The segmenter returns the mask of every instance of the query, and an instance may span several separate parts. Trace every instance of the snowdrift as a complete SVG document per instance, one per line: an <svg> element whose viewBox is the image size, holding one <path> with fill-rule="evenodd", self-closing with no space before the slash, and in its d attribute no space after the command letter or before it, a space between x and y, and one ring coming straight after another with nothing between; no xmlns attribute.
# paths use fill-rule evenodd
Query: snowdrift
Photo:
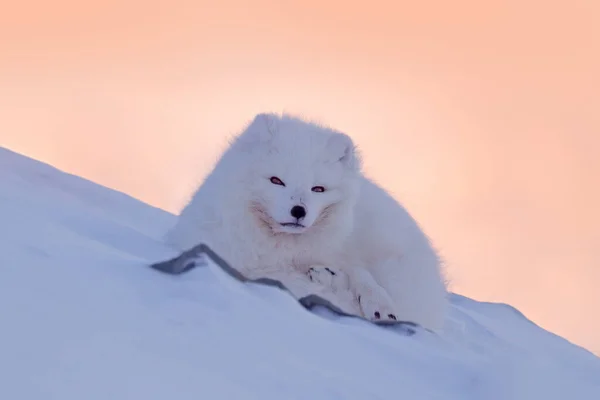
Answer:
<svg viewBox="0 0 600 400"><path fill-rule="evenodd" d="M589 352L545 330L508 305L479 302L452 294L452 306L442 336L418 330L410 336L401 326L377 326L361 319L337 315L320 306L308 311L287 293L275 287L240 283L213 265L172 276L149 269L148 264L178 256L160 241L176 217L119 193L4 149L0 150L0 399L179 399L403 399L600 399L600 360Z"/></svg>

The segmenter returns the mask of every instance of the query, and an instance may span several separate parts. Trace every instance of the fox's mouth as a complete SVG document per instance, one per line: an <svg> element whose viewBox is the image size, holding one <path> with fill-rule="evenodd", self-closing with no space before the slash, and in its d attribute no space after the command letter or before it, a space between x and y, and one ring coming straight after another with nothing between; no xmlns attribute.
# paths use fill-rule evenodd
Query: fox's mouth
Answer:
<svg viewBox="0 0 600 400"><path fill-rule="evenodd" d="M296 222L287 222L283 223L279 223L280 228L276 230L280 233L291 234L293 234L292 235L304 233L306 230L306 226L300 223Z"/></svg>
<svg viewBox="0 0 600 400"><path fill-rule="evenodd" d="M298 222L278 222L273 218L266 212L261 204L257 202L251 202L249 207L250 211L263 225L265 227L269 229L274 233L279 234L283 233L290 234L300 234L306 231L306 226Z"/></svg>
<svg viewBox="0 0 600 400"><path fill-rule="evenodd" d="M299 223L289 222L285 223L280 223L280 225L285 227L300 228L305 228L305 226Z"/></svg>

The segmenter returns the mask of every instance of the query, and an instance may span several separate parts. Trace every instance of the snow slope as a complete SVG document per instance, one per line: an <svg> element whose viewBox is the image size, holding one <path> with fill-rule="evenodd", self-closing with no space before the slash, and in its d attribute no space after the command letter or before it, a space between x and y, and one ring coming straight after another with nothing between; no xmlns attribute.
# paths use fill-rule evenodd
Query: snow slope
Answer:
<svg viewBox="0 0 600 400"><path fill-rule="evenodd" d="M600 399L600 358L539 327L508 305L478 302L453 294L451 313L442 337L423 332L408 337L395 328L378 327L360 320L306 311L287 294L275 288L241 284L225 278L210 268L200 268L181 276L168 276L148 268L147 264L176 255L159 240L175 217L127 196L57 170L49 166L0 148L0 399L38 400L182 399L451 399Z"/></svg>

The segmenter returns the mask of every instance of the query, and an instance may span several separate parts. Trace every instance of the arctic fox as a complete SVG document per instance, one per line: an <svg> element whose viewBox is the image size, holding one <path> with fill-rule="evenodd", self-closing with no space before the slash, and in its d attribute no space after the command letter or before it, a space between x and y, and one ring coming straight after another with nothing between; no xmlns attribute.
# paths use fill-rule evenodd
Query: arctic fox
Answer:
<svg viewBox="0 0 600 400"><path fill-rule="evenodd" d="M167 235L167 243L181 250L186 250L202 242L208 245L227 262L249 278L269 277L280 280L297 296L313 293L324 296L340 307L371 320L399 320L413 322L433 331L442 329L446 305L446 290L438 256L426 236L406 210L381 188L362 174L360 157L351 138L345 134L295 116L262 113L256 116L232 142L182 211L175 226Z"/></svg>

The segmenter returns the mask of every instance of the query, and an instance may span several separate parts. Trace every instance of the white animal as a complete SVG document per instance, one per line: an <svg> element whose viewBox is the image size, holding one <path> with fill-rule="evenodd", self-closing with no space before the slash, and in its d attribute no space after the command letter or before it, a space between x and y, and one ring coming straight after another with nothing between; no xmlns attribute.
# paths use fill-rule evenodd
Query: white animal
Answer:
<svg viewBox="0 0 600 400"><path fill-rule="evenodd" d="M232 266L250 278L268 277L279 279L297 296L313 293L322 295L345 310L372 320L408 320L436 332L442 328L446 306L446 290L439 260L428 239L408 212L382 189L362 174L360 157L350 137L334 130L290 115L259 114L231 144L182 211L175 226L167 235L167 243L181 250L186 250L203 241Z"/></svg>

